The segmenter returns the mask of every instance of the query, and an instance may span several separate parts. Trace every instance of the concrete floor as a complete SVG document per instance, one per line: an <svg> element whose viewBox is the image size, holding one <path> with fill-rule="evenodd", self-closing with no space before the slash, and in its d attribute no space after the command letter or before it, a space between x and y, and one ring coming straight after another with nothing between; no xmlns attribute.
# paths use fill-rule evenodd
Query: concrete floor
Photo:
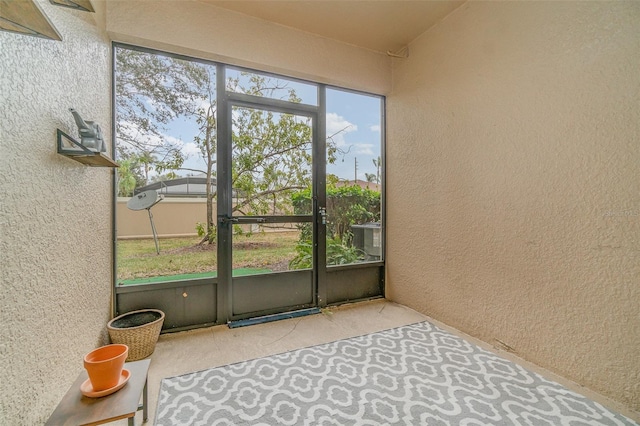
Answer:
<svg viewBox="0 0 640 426"><path fill-rule="evenodd" d="M618 404L536 366L491 347L484 343L465 335L407 307L382 299L346 305L325 310L319 314L232 329L224 325L177 333L161 335L152 356L148 379L149 413L148 425L153 425L161 379L228 364L262 357L405 325L427 320L440 327L462 336L473 343L498 354L563 385L639 422L638 413L630 412ZM136 425L142 424L142 412L137 412L135 420ZM125 419L113 425L127 425Z"/></svg>

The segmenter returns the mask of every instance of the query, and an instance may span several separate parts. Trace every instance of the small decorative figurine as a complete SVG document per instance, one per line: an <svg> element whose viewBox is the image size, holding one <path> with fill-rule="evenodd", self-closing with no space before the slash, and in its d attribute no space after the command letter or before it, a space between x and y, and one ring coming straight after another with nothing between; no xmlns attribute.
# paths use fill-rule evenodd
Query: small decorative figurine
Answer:
<svg viewBox="0 0 640 426"><path fill-rule="evenodd" d="M71 108L69 110L72 114L78 127L81 144L87 148L97 152L106 152L106 145L103 139L101 130L98 124L92 121L84 121L75 109Z"/></svg>

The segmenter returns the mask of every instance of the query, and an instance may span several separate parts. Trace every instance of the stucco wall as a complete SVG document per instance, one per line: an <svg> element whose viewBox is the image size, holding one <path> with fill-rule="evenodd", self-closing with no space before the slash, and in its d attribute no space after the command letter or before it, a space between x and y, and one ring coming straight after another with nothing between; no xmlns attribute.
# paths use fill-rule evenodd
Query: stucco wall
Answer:
<svg viewBox="0 0 640 426"><path fill-rule="evenodd" d="M109 0L108 5L108 31L113 40L229 63L340 86L380 94L386 94L391 88L391 59L385 55L289 28L203 3L172 0L153 2L122 0Z"/></svg>
<svg viewBox="0 0 640 426"><path fill-rule="evenodd" d="M151 209L158 237L183 236L197 236L196 223L206 223L206 198L166 198ZM128 209L127 204L129 198L122 197L117 199L116 208L116 219L117 238L153 238L149 216L146 210L135 211ZM213 206L215 216L216 207L215 202Z"/></svg>
<svg viewBox="0 0 640 426"><path fill-rule="evenodd" d="M387 297L411 307L612 398L640 411L640 94L640 2L468 2L410 44L410 57L394 63L392 93L388 98L387 188L388 192Z"/></svg>
<svg viewBox="0 0 640 426"><path fill-rule="evenodd" d="M43 424L83 367L83 355L105 342L111 295L111 199L112 169L91 168L56 154L56 127L77 135L69 108L74 107L88 120L96 120L110 141L110 48L104 32L95 25L100 16L51 5L47 0L39 3L63 38L63 42L0 32L0 87L2 107L0 111L0 266L0 366L0 425L30 425Z"/></svg>

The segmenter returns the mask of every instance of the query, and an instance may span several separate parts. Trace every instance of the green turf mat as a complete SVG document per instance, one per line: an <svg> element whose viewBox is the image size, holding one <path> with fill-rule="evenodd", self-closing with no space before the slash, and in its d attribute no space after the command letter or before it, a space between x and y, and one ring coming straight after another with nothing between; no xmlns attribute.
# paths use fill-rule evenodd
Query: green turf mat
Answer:
<svg viewBox="0 0 640 426"><path fill-rule="evenodd" d="M118 285L126 285L141 284L158 283L169 282L202 278L213 278L217 276L217 271L198 273L186 274L181 274L175 275L140 278L125 280L118 280ZM233 271L233 277L266 273L273 272L269 269L251 268L241 268Z"/></svg>

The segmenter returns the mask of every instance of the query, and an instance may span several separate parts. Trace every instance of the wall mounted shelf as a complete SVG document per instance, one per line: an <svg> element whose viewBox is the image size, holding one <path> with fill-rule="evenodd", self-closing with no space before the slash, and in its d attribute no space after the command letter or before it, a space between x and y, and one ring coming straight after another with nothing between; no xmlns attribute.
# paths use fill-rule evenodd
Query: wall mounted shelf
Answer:
<svg viewBox="0 0 640 426"><path fill-rule="evenodd" d="M107 156L100 152L93 151L87 148L59 129L57 129L57 150L58 154L71 158L81 163L94 167L110 167L115 168L119 167L117 163Z"/></svg>

